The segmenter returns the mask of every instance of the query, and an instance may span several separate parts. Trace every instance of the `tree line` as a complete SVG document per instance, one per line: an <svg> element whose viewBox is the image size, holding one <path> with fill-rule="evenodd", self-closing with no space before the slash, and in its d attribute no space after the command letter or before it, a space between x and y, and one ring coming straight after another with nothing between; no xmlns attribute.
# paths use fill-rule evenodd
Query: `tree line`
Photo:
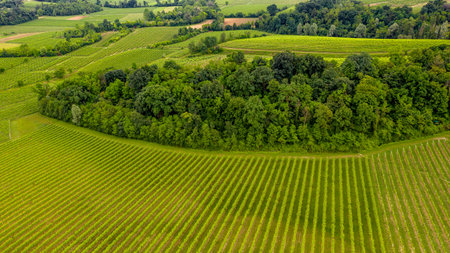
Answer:
<svg viewBox="0 0 450 253"><path fill-rule="evenodd" d="M264 14L256 24L257 28L264 31L281 34L317 35L322 36L348 37L367 38L407 38L420 39L424 38L435 39L444 39L449 38L448 23L450 19L450 5L443 0L434 0L429 2L421 9L420 13L414 13L411 7L406 6L393 8L386 5L374 7L369 7L357 1L314 0L309 0L308 2L296 4L295 11L279 13L275 4L268 7L268 13Z"/></svg>
<svg viewBox="0 0 450 253"><path fill-rule="evenodd" d="M13 25L27 22L36 19L40 16L46 15L49 16L57 16L80 15L80 14L97 12L102 10L101 6L91 3L86 0L60 0L44 1L53 3L49 4L43 3L33 8L25 8L23 0L5 0L0 3L0 25Z"/></svg>
<svg viewBox="0 0 450 253"><path fill-rule="evenodd" d="M156 13L150 10L146 9L144 12L144 20L150 21L161 24L165 23L169 23L171 25L183 25L194 24L199 23L207 19L217 19L220 9L215 1L199 0L186 0L181 2L180 1L181 6L175 7L175 9L171 11L160 11ZM223 19L223 13L222 16Z"/></svg>
<svg viewBox="0 0 450 253"><path fill-rule="evenodd" d="M87 14L101 11L102 10L101 6L91 3L86 0L64 0L60 1L56 1L52 4L43 4L36 6L36 11L38 16L63 16L78 15L86 13Z"/></svg>
<svg viewBox="0 0 450 253"><path fill-rule="evenodd" d="M289 52L279 53L270 60L257 57L248 62L241 52L232 53L225 60L211 63L204 67L195 69L184 68L173 61L167 61L160 68L156 65L144 66L135 70L112 70L93 73L84 73L53 86L41 84L36 87L39 98L40 112L45 115L113 135L184 147L212 149L239 150L352 151L367 149L386 143L432 134L449 129L449 94L450 46L442 46L391 55L388 62L380 61L364 53L350 56L340 65L317 56L305 55L298 56Z"/></svg>
<svg viewBox="0 0 450 253"><path fill-rule="evenodd" d="M5 0L0 2L0 25L13 25L22 23L30 21L39 18L34 10L30 10L24 7L23 0Z"/></svg>

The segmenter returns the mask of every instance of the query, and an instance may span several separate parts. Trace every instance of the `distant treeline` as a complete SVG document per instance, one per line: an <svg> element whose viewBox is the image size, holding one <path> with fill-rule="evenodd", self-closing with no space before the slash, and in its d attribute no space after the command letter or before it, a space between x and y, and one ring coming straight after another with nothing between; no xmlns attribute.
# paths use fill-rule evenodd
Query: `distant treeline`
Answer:
<svg viewBox="0 0 450 253"><path fill-rule="evenodd" d="M448 23L450 20L450 6L443 0L435 0L431 1L421 8L420 13L414 13L411 7L406 6L393 8L385 5L384 6L370 7L358 1L312 0L307 2L297 4L295 10L290 12L277 13L277 8L268 9L269 14L264 14L256 24L257 29L273 33L284 34L314 35L325 36L369 38L418 38L441 39L449 38Z"/></svg>
<svg viewBox="0 0 450 253"><path fill-rule="evenodd" d="M101 6L91 3L86 0L64 0L60 1L56 1L52 4L43 4L36 6L36 11L39 16L63 16L78 15L86 13L87 14L101 11L102 10Z"/></svg>
<svg viewBox="0 0 450 253"><path fill-rule="evenodd" d="M26 9L23 4L23 0L4 0L0 2L0 25L13 25L22 23L30 21L38 18L37 13L33 10Z"/></svg>
<svg viewBox="0 0 450 253"><path fill-rule="evenodd" d="M183 25L194 24L199 23L207 19L218 19L223 18L223 14L221 14L218 6L215 1L199 0L185 0L179 3L183 5L174 8L176 9L167 12L163 11L155 13L152 11L146 9L144 13L144 19L148 21L153 21L157 23L168 23L171 25Z"/></svg>
<svg viewBox="0 0 450 253"><path fill-rule="evenodd" d="M55 86L37 85L40 110L42 114L109 134L171 145L196 148L232 150L264 150L353 151L370 148L382 144L436 133L450 128L449 107L449 94L450 46L442 46L391 55L389 62L379 61L366 54L350 55L342 65L324 61L321 57L310 55L297 56L289 52L279 53L270 61L257 57L249 63L241 52L233 53L225 60L196 69L184 68L173 61L166 61L163 67L152 65L133 70L111 70L106 72L86 73L63 81Z"/></svg>
<svg viewBox="0 0 450 253"><path fill-rule="evenodd" d="M40 16L44 15L51 16L57 16L80 15L80 14L97 12L102 10L101 6L90 3L86 0L53 0L51 4L42 3L34 8L25 8L22 0L5 0L0 3L0 25L14 25L30 21L36 19Z"/></svg>

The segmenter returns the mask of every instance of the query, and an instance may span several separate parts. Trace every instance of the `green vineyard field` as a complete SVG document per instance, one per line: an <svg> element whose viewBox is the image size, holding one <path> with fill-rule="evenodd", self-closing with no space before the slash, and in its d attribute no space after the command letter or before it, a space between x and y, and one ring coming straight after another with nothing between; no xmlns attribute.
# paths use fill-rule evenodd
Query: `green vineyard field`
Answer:
<svg viewBox="0 0 450 253"><path fill-rule="evenodd" d="M421 49L444 44L450 44L449 40L403 39L398 39L394 40L388 39L367 39L345 38L330 37L308 36L286 35L276 35L264 37L238 40L226 42L222 44L223 48L231 50L240 50L249 53L271 53L282 52L288 50L296 53L305 54L316 54L325 57L340 57L344 58L356 52L366 52L373 56L382 57L390 56L389 53L407 51L417 49Z"/></svg>
<svg viewBox="0 0 450 253"><path fill-rule="evenodd" d="M0 144L0 252L208 252L249 252L253 251L274 252L449 252L449 213L450 147L446 135L387 146L376 152L351 155L307 156L285 153L232 153L197 151L165 147L138 141L119 139L35 115L48 124L17 139Z"/></svg>

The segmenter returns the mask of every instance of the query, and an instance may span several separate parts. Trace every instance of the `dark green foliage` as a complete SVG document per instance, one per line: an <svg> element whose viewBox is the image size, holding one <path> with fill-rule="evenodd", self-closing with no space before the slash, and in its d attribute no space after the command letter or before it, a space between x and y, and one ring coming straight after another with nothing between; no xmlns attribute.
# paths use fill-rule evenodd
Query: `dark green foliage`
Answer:
<svg viewBox="0 0 450 253"><path fill-rule="evenodd" d="M231 62L233 62L239 65L244 63L246 62L244 54L240 51L236 51L238 52L234 52L227 56L227 59Z"/></svg>
<svg viewBox="0 0 450 253"><path fill-rule="evenodd" d="M30 21L38 18L35 10L30 10L24 7L23 0L5 0L0 3L0 25L13 25L22 23Z"/></svg>
<svg viewBox="0 0 450 253"><path fill-rule="evenodd" d="M147 85L151 78L151 74L142 68L140 68L132 73L129 77L128 80L128 85L135 93L139 93L142 89L143 88Z"/></svg>
<svg viewBox="0 0 450 253"><path fill-rule="evenodd" d="M429 2L422 8L420 13L413 13L412 8L406 6L400 7L379 6L375 7L370 7L358 1L310 0L307 2L302 2L296 5L295 11L275 15L276 11L275 7L272 5L268 7L269 15L264 15L256 22L255 26L259 29L269 32L281 34L293 34L319 36L384 38L419 38L442 39L449 38L448 23L450 19L449 5L442 0L434 0Z"/></svg>
<svg viewBox="0 0 450 253"><path fill-rule="evenodd" d="M363 53L359 55L352 55L347 58L341 66L342 73L349 78L353 80L358 79L365 75L371 75L371 76L375 73L375 69L372 62L373 60L371 56L366 53Z"/></svg>
<svg viewBox="0 0 450 253"><path fill-rule="evenodd" d="M213 19L218 18L219 8L215 1L197 0L185 0L177 7L174 10L166 12L165 11L154 13L152 11L148 11L144 12L144 18L148 21L153 21L157 23L167 23L172 26L181 25L194 24L199 23L207 19Z"/></svg>
<svg viewBox="0 0 450 253"><path fill-rule="evenodd" d="M36 6L36 10L39 16L63 16L78 15L86 13L87 14L101 11L103 9L98 5L88 2L85 0L66 0L62 1L56 1L52 4L44 4Z"/></svg>
<svg viewBox="0 0 450 253"><path fill-rule="evenodd" d="M201 41L197 43L193 42L189 44L189 48L190 52L194 54L197 53L204 54L208 54L217 53L221 51L219 46L217 46L218 42L216 37L206 37L201 40Z"/></svg>
<svg viewBox="0 0 450 253"><path fill-rule="evenodd" d="M442 46L410 52L405 55L393 55L388 63L375 61L367 54L349 56L342 66L325 63L322 58L309 55L299 56L286 52L276 55L269 65L264 59L257 58L251 62L234 61L229 59L197 69L184 69L172 61L167 61L162 68L147 66L131 72L126 79L115 78L119 72L108 72L108 80L114 80L105 87L105 79L99 74L86 75L66 80L52 88L41 85L36 88L40 102L40 109L43 114L114 135L151 141L166 144L196 148L221 149L297 150L322 151L352 151L370 148L385 143L431 134L448 129L450 121L448 85L450 60L449 56L450 46Z"/></svg>
<svg viewBox="0 0 450 253"><path fill-rule="evenodd" d="M295 55L295 54L288 52L284 52L274 56L272 62L272 69L274 73L275 78L280 81L284 79L289 79L289 80L296 74L297 64L297 59Z"/></svg>
<svg viewBox="0 0 450 253"><path fill-rule="evenodd" d="M126 82L127 78L127 76L123 70L113 70L106 72L104 75L105 81L107 85L108 85L116 80L116 79L122 81L122 82Z"/></svg>
<svg viewBox="0 0 450 253"><path fill-rule="evenodd" d="M274 16L277 12L278 10L277 5L273 4L268 6L267 5L267 10L270 15L270 16Z"/></svg>

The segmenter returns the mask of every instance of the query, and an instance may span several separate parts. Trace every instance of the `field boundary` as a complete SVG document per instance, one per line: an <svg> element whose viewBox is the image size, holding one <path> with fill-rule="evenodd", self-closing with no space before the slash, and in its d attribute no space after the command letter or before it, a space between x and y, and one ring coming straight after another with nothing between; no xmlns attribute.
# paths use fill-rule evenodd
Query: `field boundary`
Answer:
<svg viewBox="0 0 450 253"><path fill-rule="evenodd" d="M133 145L141 147L158 149L163 151L178 152L182 152L190 154L194 154L213 155L229 157L271 157L294 158L308 159L309 158L359 158L366 157L393 149L410 145L419 144L429 141L436 140L443 140L447 141L450 136L450 131L447 131L430 136L421 137L410 140L395 142L382 145L374 149L362 151L358 153L311 153L299 152L277 151L237 151L209 150L195 149L171 146L140 140L117 137L86 128L76 126L72 124L47 117L38 113L33 113L20 119L25 120L30 117L33 121L38 120L44 122L48 125L39 129L44 129L50 125L54 125L65 128L72 131L76 131L93 137L102 138L111 141L129 145ZM10 141L16 141L31 135L38 130L32 131L18 138Z"/></svg>

